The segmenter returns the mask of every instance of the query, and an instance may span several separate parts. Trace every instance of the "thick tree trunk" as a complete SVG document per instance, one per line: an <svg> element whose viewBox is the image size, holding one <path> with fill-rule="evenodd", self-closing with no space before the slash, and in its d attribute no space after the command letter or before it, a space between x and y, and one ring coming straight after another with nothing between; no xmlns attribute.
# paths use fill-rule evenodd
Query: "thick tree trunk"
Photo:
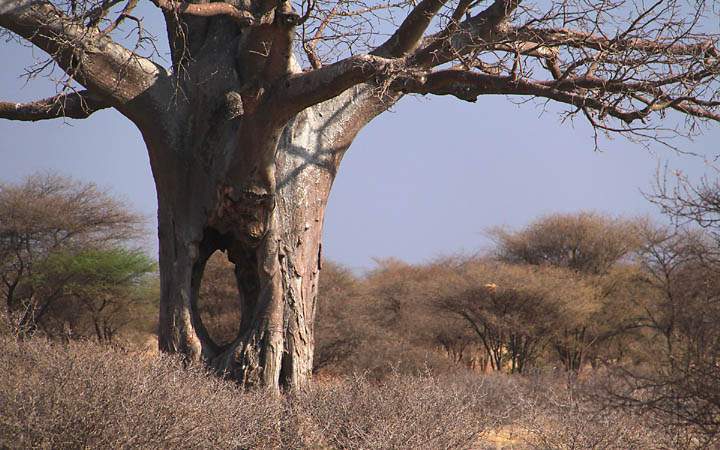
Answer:
<svg viewBox="0 0 720 450"><path fill-rule="evenodd" d="M192 124L183 128L192 130L172 139L146 135L158 191L161 293L159 344L162 351L182 354L189 361L201 362L246 386L297 387L309 381L312 373L314 345L313 325L321 260L321 238L324 213L332 183L342 156L359 129L381 110L381 104L373 99L370 88L356 88L334 99L303 111L276 133L268 132L261 123L233 115L233 94L226 95L219 106L211 104L193 108ZM222 347L212 341L199 314L198 295L206 260L216 251L225 251L234 266L242 303L242 317L236 340ZM170 165L168 156L152 158L161 154L174 156Z"/></svg>

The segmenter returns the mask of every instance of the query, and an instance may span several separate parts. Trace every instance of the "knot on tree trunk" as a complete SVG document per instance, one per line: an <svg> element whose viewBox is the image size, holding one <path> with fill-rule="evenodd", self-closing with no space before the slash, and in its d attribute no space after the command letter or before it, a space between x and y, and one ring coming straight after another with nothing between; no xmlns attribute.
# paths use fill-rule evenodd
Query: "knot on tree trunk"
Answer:
<svg viewBox="0 0 720 450"><path fill-rule="evenodd" d="M242 97L239 92L233 91L228 91L225 95L223 107L224 107L224 115L226 120L232 120L238 118L244 114L244 109Z"/></svg>
<svg viewBox="0 0 720 450"><path fill-rule="evenodd" d="M245 244L252 246L259 244L268 232L271 216L275 206L275 197L268 189L256 186L251 186L240 188L236 188L232 186L220 186L218 190L217 206L210 220L211 225L223 234L229 233Z"/></svg>

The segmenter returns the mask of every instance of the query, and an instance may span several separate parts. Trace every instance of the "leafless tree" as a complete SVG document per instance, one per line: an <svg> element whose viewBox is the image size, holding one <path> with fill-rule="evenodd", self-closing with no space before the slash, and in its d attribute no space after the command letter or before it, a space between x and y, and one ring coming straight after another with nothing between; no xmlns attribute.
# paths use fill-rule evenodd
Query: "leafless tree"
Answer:
<svg viewBox="0 0 720 450"><path fill-rule="evenodd" d="M636 298L642 308L639 323L647 334L645 354L641 364L617 365L614 370L622 382L611 390L614 402L653 414L666 424L680 425L702 437L701 443L709 447L716 446L720 435L720 368L717 363L720 359L720 287L718 275L720 268L716 243L706 232L685 229L661 228L648 231L643 257L648 286L652 289L652 295Z"/></svg>
<svg viewBox="0 0 720 450"><path fill-rule="evenodd" d="M343 154L362 127L406 94L450 95L469 102L494 93L566 104L567 115L585 117L598 132L616 132L643 139L664 139L669 131L653 121L671 111L687 118L690 132L696 121L718 121L716 23L704 20L716 5L710 2L603 0L561 0L532 4L513 0L471 1L422 0L416 3L365 3L359 0L290 2L259 0L217 2L154 0L164 15L171 52L171 68L141 54L142 45L153 53L140 17L132 14L138 0L1 0L0 26L32 43L51 57L32 72L55 64L67 75L60 95L26 104L1 103L0 117L19 120L38 120L59 117L83 118L102 108L114 107L138 127L146 143L158 193L161 286L160 349L203 362L247 385L303 385L312 374L313 331L323 213L331 185ZM209 336L195 307L205 260L216 250L226 250L236 269L246 321L239 325L239 337L227 348L220 348ZM139 36L133 48L126 48L113 38L123 29ZM396 27L389 28L399 9L408 13Z"/></svg>
<svg viewBox="0 0 720 450"><path fill-rule="evenodd" d="M667 165L664 171L658 171L655 178L654 192L645 195L649 200L659 206L663 212L679 226L691 224L705 229L720 242L720 181L717 176L719 169L715 166L709 166L710 174L705 175L697 182L691 181L686 174L680 171L670 174Z"/></svg>

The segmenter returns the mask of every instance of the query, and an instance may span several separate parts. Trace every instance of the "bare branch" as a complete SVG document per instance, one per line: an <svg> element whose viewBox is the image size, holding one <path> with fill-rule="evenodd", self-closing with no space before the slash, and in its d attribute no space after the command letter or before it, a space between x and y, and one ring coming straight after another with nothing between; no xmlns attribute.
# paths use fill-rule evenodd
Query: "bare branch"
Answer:
<svg viewBox="0 0 720 450"><path fill-rule="evenodd" d="M337 12L337 3L327 14L318 27L313 37L308 41L303 40L303 49L313 69L319 69L323 65L321 60L317 53L317 44L321 39L325 29ZM304 34L304 27L303 32Z"/></svg>
<svg viewBox="0 0 720 450"><path fill-rule="evenodd" d="M110 105L88 91L80 91L72 93L60 95L28 103L0 102L0 118L4 119L26 121L36 121L48 119L61 118L83 119L88 117L93 113L101 109L110 107Z"/></svg>
<svg viewBox="0 0 720 450"><path fill-rule="evenodd" d="M459 24L454 21L444 30L426 39L426 43L412 55L411 65L428 67L440 65L452 60L459 54L467 53L479 42L487 42L493 34L497 32L499 27L507 21L510 16L520 4L520 0L495 0L491 6L469 19Z"/></svg>
<svg viewBox="0 0 720 450"><path fill-rule="evenodd" d="M102 30L102 34L106 35L110 33L114 30L126 19L131 18L130 14L132 10L137 6L138 0L129 0L123 9L117 17L109 26ZM138 22L140 21L136 19Z"/></svg>
<svg viewBox="0 0 720 450"><path fill-rule="evenodd" d="M158 109L167 101L169 87L157 82L168 80L166 70L147 59L140 57L113 41L96 28L88 28L82 23L69 18L49 2L43 1L13 0L3 4L0 8L0 26L18 34L49 54L54 61L65 71L70 79L78 82L138 123L144 119L156 118L164 111Z"/></svg>
<svg viewBox="0 0 720 450"><path fill-rule="evenodd" d="M541 42L543 46L549 47L556 46L565 46L579 48L586 48L600 51L613 52L630 50L634 51L654 54L698 56L703 57L716 57L720 55L710 39L703 42L690 44L678 44L676 39L671 38L656 40L620 37L615 39L590 33L565 29L549 29L524 27L517 29L509 29L498 36L498 39L509 41L524 41Z"/></svg>
<svg viewBox="0 0 720 450"><path fill-rule="evenodd" d="M375 50L372 54L380 56L392 56L397 57L402 56L416 49L422 40L424 34L430 23L441 7L445 4L447 0L422 0L410 13L403 22L389 39Z"/></svg>
<svg viewBox="0 0 720 450"><path fill-rule="evenodd" d="M431 73L424 77L404 78L395 83L394 88L402 92L424 94L451 95L463 100L474 102L481 95L505 94L510 95L522 95L546 98L571 105L581 109L588 108L597 111L603 116L608 115L618 119L627 124L643 119L652 113L668 108L677 109L685 113L699 116L716 121L720 121L720 114L701 107L697 102L693 103L691 99L676 99L665 104L655 103L641 109L623 109L612 103L604 101L601 95L591 96L585 91L561 90L551 83L535 80L516 79L511 76L497 76L462 70L443 70ZM613 88L631 91L633 86L620 84Z"/></svg>
<svg viewBox="0 0 720 450"><path fill-rule="evenodd" d="M87 25L90 27L94 27L98 25L103 18L108 14L110 9L116 5L122 2L124 0L103 0L100 4L93 8L83 14L83 17L88 21Z"/></svg>

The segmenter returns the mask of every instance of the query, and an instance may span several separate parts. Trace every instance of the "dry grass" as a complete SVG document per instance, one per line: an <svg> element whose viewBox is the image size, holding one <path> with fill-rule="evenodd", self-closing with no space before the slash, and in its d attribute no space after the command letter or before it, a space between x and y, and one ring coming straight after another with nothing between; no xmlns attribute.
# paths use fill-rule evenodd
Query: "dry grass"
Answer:
<svg viewBox="0 0 720 450"><path fill-rule="evenodd" d="M444 377L392 374L379 381L357 376L317 381L311 388L278 396L261 391L242 392L234 385L196 369L184 367L174 358L127 352L80 341L62 345L39 340L19 342L0 336L0 448L233 448L260 449L273 448L414 449L523 448L656 448L667 440L635 417L616 411L600 411L555 379L452 374Z"/></svg>
<svg viewBox="0 0 720 450"><path fill-rule="evenodd" d="M318 384L312 389L294 394L289 402L296 410L295 417L304 417L315 426L322 443L332 448L362 448L366 449L407 448L417 449L470 448L491 429L502 424L502 415L498 409L505 410L507 403L496 404L495 392L481 379L470 382L460 379L445 379L392 375L378 382L370 382L361 377L352 377Z"/></svg>
<svg viewBox="0 0 720 450"><path fill-rule="evenodd" d="M625 410L604 408L599 404L588 399L588 394L594 396L596 387L592 384L562 384L545 376L537 376L524 379L525 388L522 394L517 400L521 413L514 419L512 427L520 441L530 448L537 449L641 449L646 450L668 448L667 444L671 438L666 432L649 425L644 417L636 416Z"/></svg>
<svg viewBox="0 0 720 450"><path fill-rule="evenodd" d="M459 448L467 447L497 422L486 412L492 410L489 389L481 382L469 384L422 377L390 377L381 382L372 382L360 377L326 381L309 389L278 397L264 392L241 392L233 384L209 375L200 370L183 368L177 360L169 357L155 357L121 351L88 343L77 342L61 345L38 340L23 343L1 337L0 373L0 448L109 448L128 447L161 448Z"/></svg>
<svg viewBox="0 0 720 450"><path fill-rule="evenodd" d="M169 447L203 448L216 447L255 448L283 444L277 421L283 408L282 402L261 393L240 394L234 386L196 370L186 370L174 359L166 357L145 357L87 343L73 343L63 346L37 341L19 343L3 339L0 360L0 447L21 448L104 448L137 447L152 448Z"/></svg>

